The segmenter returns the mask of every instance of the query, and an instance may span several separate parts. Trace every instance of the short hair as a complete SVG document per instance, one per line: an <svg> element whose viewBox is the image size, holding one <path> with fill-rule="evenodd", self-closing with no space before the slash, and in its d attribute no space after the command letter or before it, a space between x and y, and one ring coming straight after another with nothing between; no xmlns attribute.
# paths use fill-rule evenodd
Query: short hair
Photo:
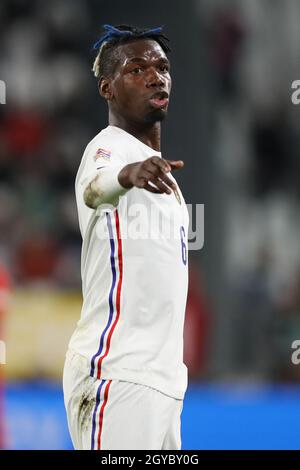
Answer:
<svg viewBox="0 0 300 470"><path fill-rule="evenodd" d="M99 50L94 61L92 70L96 78L98 79L102 76L110 77L113 76L119 61L120 55L116 53L118 46L139 40L146 39L151 39L156 41L161 47L165 54L168 54L171 50L168 44L169 40L162 32L162 27L151 29L144 29L126 25L119 25L115 26L109 25L103 25L103 27L107 32L94 44L93 48Z"/></svg>

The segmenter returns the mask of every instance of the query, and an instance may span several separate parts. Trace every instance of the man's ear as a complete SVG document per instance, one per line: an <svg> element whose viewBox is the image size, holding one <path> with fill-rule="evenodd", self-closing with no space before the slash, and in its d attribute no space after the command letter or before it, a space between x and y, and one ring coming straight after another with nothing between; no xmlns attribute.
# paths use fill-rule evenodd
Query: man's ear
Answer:
<svg viewBox="0 0 300 470"><path fill-rule="evenodd" d="M98 83L98 87L100 95L108 101L111 101L113 97L111 79L104 77L100 77L100 79Z"/></svg>

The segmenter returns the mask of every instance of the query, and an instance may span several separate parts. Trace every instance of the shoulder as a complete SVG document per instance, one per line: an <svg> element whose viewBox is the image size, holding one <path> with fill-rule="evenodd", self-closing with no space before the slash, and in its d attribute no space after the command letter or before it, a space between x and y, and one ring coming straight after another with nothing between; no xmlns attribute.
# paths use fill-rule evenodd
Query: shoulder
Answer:
<svg viewBox="0 0 300 470"><path fill-rule="evenodd" d="M87 175L92 175L99 170L99 167L106 167L112 165L112 166L121 164L126 165L127 163L128 148L123 143L118 140L112 131L109 126L108 127L100 131L87 145L84 151L77 173L75 181L75 186L77 186L79 181L81 181L85 179Z"/></svg>
<svg viewBox="0 0 300 470"><path fill-rule="evenodd" d="M84 151L83 158L87 158L88 156L92 156L95 160L102 157L104 159L108 160L112 157L124 160L126 160L127 150L128 146L124 140L124 136L120 135L114 131L114 129L109 126L102 130L89 142Z"/></svg>

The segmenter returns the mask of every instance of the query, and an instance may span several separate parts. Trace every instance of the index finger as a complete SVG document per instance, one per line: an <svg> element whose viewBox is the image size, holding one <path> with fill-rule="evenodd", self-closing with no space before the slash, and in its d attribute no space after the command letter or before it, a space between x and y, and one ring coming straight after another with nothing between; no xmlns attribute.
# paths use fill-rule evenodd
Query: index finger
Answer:
<svg viewBox="0 0 300 470"><path fill-rule="evenodd" d="M171 160L164 160L169 164L171 168L175 169L179 169L183 167L184 166L184 162L181 160L175 160L177 161Z"/></svg>

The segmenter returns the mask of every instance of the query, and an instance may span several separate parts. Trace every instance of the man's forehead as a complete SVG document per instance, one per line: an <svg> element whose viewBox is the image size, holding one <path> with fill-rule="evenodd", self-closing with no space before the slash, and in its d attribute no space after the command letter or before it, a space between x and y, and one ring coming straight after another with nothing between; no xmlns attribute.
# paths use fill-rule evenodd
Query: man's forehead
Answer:
<svg viewBox="0 0 300 470"><path fill-rule="evenodd" d="M133 42L122 45L120 45L120 52L119 50L121 61L122 63L126 63L136 58L147 60L167 59L166 55L161 46L154 40L138 40Z"/></svg>

